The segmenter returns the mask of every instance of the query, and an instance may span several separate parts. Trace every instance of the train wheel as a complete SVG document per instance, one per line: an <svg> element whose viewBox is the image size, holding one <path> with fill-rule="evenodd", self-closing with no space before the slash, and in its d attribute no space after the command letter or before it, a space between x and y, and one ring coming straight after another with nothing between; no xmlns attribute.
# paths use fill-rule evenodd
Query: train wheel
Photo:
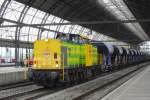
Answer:
<svg viewBox="0 0 150 100"><path fill-rule="evenodd" d="M69 69L69 80L70 84L73 84L74 80L74 76L72 75L74 75L72 69Z"/></svg>
<svg viewBox="0 0 150 100"><path fill-rule="evenodd" d="M65 73L64 77L64 81L60 83L63 83L63 85L69 85L70 84L70 80L69 69L66 69L64 75Z"/></svg>
<svg viewBox="0 0 150 100"><path fill-rule="evenodd" d="M106 66L105 65L101 65L101 71L104 72L105 72L106 68Z"/></svg>
<svg viewBox="0 0 150 100"><path fill-rule="evenodd" d="M79 69L78 74L78 82L82 81L83 80L82 75L82 73Z"/></svg>
<svg viewBox="0 0 150 100"><path fill-rule="evenodd" d="M76 69L75 72L75 84L78 83L79 77L78 78L78 73L79 69Z"/></svg>
<svg viewBox="0 0 150 100"><path fill-rule="evenodd" d="M75 69L72 69L72 79L71 77L72 81L72 84L74 84L76 80L75 81L76 76L75 73Z"/></svg>
<svg viewBox="0 0 150 100"><path fill-rule="evenodd" d="M82 80L86 80L87 76L86 78L86 70L82 70L81 74L82 76Z"/></svg>

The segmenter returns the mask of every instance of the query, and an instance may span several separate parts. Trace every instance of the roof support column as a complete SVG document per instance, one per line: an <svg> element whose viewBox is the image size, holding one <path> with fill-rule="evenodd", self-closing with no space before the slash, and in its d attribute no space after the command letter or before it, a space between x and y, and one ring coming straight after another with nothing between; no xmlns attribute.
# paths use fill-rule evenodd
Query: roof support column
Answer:
<svg viewBox="0 0 150 100"><path fill-rule="evenodd" d="M2 17L3 16L5 11L9 4L11 0L5 0L2 5L0 9L0 17Z"/></svg>
<svg viewBox="0 0 150 100"><path fill-rule="evenodd" d="M15 48L15 56L16 62L16 66L19 66L20 65L20 61L19 56L20 58L19 53L19 43L20 37L20 33L22 26L18 26L17 28L16 26L15 40L15 45L16 43ZM25 16L27 12L30 7L29 6L25 6L22 11L18 20L18 22L22 23Z"/></svg>
<svg viewBox="0 0 150 100"><path fill-rule="evenodd" d="M9 4L11 0L5 0L2 5L0 9L0 17L3 18L4 13ZM0 25L4 22L2 21L1 23L0 21Z"/></svg>

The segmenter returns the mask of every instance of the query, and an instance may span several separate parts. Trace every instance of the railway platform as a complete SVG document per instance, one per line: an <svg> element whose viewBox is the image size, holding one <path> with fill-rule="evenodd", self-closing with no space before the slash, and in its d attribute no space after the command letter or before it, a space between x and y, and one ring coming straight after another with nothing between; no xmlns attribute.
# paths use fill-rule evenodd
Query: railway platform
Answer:
<svg viewBox="0 0 150 100"><path fill-rule="evenodd" d="M24 81L28 78L26 76L27 74L25 70L26 69L21 67L17 67L13 66L15 67L0 67L0 86L8 84L10 84L18 82Z"/></svg>
<svg viewBox="0 0 150 100"><path fill-rule="evenodd" d="M0 63L0 67L8 67L15 66L15 63Z"/></svg>
<svg viewBox="0 0 150 100"><path fill-rule="evenodd" d="M103 96L102 100L150 100L150 64L146 69L141 72L126 82L119 87L108 94L104 97Z"/></svg>

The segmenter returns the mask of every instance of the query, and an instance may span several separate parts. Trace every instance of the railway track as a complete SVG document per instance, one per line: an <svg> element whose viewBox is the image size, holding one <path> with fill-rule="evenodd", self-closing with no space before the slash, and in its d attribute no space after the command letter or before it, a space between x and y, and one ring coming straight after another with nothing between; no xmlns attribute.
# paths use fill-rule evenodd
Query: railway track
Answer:
<svg viewBox="0 0 150 100"><path fill-rule="evenodd" d="M127 81L140 72L146 68L144 67L143 67L139 69L136 69L120 77L119 78L112 81L108 83L103 85L103 86L97 88L84 94L79 96L79 97L74 98L73 100L100 100L106 95L115 89L120 86Z"/></svg>
<svg viewBox="0 0 150 100"><path fill-rule="evenodd" d="M40 97L48 95L61 90L65 88L60 87L58 88L53 88L49 89L43 88L36 90L35 90L25 93L17 95L13 96L15 97L10 97L13 98L13 100L15 99L16 100L32 100L40 98Z"/></svg>
<svg viewBox="0 0 150 100"><path fill-rule="evenodd" d="M71 86L58 87L44 88L43 86L39 86L34 84L32 85L22 86L18 86L13 88L5 89L1 91L0 92L0 100L31 100L36 99L43 96L48 95L50 94L64 89L69 87Z"/></svg>
<svg viewBox="0 0 150 100"><path fill-rule="evenodd" d="M24 86L35 84L34 82L28 81L21 81L23 82L19 82L5 85L0 85L0 91L13 88Z"/></svg>
<svg viewBox="0 0 150 100"><path fill-rule="evenodd" d="M85 83L84 84L80 84L76 86L69 88L63 90L55 93L44 96L40 98L37 99L40 100L99 100L104 96L125 82L138 73L144 69L149 63L145 63L137 66L126 68L116 72L110 74L99 78Z"/></svg>
<svg viewBox="0 0 150 100"><path fill-rule="evenodd" d="M68 88L74 87L81 84L81 83L85 84L84 83L88 81L84 81L84 82L79 83L71 86L72 85L68 86L60 87L61 86L55 87L53 87L48 89L41 86L38 86L32 82L30 82L20 83L8 86L2 87L0 89L0 100L31 100L36 99L52 94L59 92L57 91L62 91ZM143 69L142 67L139 71L138 68L134 70L133 70L125 75L122 76L117 79L114 80L109 82L98 88L88 92L73 99L75 100L79 100L84 99L82 100L87 100L91 97L94 97L94 94L92 93L98 93L96 92L100 93L100 92L101 91L105 91L105 93L101 93L102 94L103 95L99 97L105 96L104 95L112 90L112 88L115 88L117 86L118 86L129 79L130 78ZM108 76L106 75L112 74L119 71L114 71L116 72L111 73L113 72L107 74L105 73L101 75L101 77ZM118 84L116 85L115 81L116 82L120 80L122 80L123 78L124 80L120 82L116 83ZM128 77L124 79L125 78L122 77ZM87 95L91 95L90 97ZM107 89L106 88L109 88L109 90ZM105 88L107 91L106 93ZM124 70L123 68L122 72ZM62 100L64 99L59 99ZM111 84L115 84L113 85ZM112 87L110 86L112 85ZM41 100L40 98L39 100ZM49 100L48 98L47 100ZM128 76L129 75L131 76Z"/></svg>
<svg viewBox="0 0 150 100"><path fill-rule="evenodd" d="M0 99L3 100L7 100L12 99L12 98L20 95L25 93L37 90L44 88L42 86L38 86L34 84L32 85L20 86L7 89L1 90L0 93Z"/></svg>
<svg viewBox="0 0 150 100"><path fill-rule="evenodd" d="M51 93L53 93L69 87L70 87L72 86L68 86L60 87L61 86L49 88L48 89L43 87L44 86L39 86L34 83L34 82L29 81L25 81L23 82L22 82L10 84L0 86L0 100L32 100L43 96L48 95Z"/></svg>

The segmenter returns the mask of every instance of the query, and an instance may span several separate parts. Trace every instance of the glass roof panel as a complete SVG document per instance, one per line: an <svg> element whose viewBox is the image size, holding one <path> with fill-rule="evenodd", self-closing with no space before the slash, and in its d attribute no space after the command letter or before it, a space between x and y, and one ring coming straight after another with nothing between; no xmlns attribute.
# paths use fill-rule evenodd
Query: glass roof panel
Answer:
<svg viewBox="0 0 150 100"><path fill-rule="evenodd" d="M0 0L0 8L2 4L3 4L4 0Z"/></svg>
<svg viewBox="0 0 150 100"><path fill-rule="evenodd" d="M30 7L27 13L27 15L34 16L37 11L37 9Z"/></svg>
<svg viewBox="0 0 150 100"><path fill-rule="evenodd" d="M33 18L35 18L33 16L29 15L26 14L24 19L23 22L27 24L33 23L32 22Z"/></svg>
<svg viewBox="0 0 150 100"><path fill-rule="evenodd" d="M139 44L140 48L140 51L145 52L150 54L150 41L146 41L144 42Z"/></svg>
<svg viewBox="0 0 150 100"><path fill-rule="evenodd" d="M79 34L82 27L78 25L77 26L77 27L75 31L76 34Z"/></svg>
<svg viewBox="0 0 150 100"><path fill-rule="evenodd" d="M13 1L11 1L8 6L5 12L3 17L11 20L18 21L20 15L22 10L23 10L24 6L23 4Z"/></svg>
<svg viewBox="0 0 150 100"><path fill-rule="evenodd" d="M42 11L38 10L37 14L36 15L37 18L42 19L46 13Z"/></svg>
<svg viewBox="0 0 150 100"><path fill-rule="evenodd" d="M56 30L57 28L56 24L55 26L50 26L49 29L52 30Z"/></svg>
<svg viewBox="0 0 150 100"><path fill-rule="evenodd" d="M53 22L58 23L61 21L61 18L55 17L55 18Z"/></svg>
<svg viewBox="0 0 150 100"><path fill-rule="evenodd" d="M68 33L71 27L71 25L65 25L64 30L63 32L66 33Z"/></svg>
<svg viewBox="0 0 150 100"><path fill-rule="evenodd" d="M40 24L41 23L43 18L45 14L45 13L42 12L38 10L38 11L35 15L33 19L32 24Z"/></svg>
<svg viewBox="0 0 150 100"><path fill-rule="evenodd" d="M49 23L54 21L55 16L51 15L50 15L47 20L46 23Z"/></svg>
<svg viewBox="0 0 150 100"><path fill-rule="evenodd" d="M28 27L24 27L21 29L20 36L20 40L25 41L35 41L37 38L38 33L38 29L36 28Z"/></svg>
<svg viewBox="0 0 150 100"><path fill-rule="evenodd" d="M5 28L0 28L0 38L11 39L15 39L15 34L16 28L15 27L11 28L13 27L9 27Z"/></svg>
<svg viewBox="0 0 150 100"><path fill-rule="evenodd" d="M24 19L23 22L28 24L32 23L33 20L35 16L38 11L38 10L31 7L31 9L30 7L26 14Z"/></svg>
<svg viewBox="0 0 150 100"><path fill-rule="evenodd" d="M66 33L64 32L65 26L63 25L62 26L59 26L60 28L59 28L59 32ZM67 33L67 32L66 32Z"/></svg>
<svg viewBox="0 0 150 100"><path fill-rule="evenodd" d="M76 30L78 27L78 25L75 25L72 31L72 33L75 33L76 35Z"/></svg>

